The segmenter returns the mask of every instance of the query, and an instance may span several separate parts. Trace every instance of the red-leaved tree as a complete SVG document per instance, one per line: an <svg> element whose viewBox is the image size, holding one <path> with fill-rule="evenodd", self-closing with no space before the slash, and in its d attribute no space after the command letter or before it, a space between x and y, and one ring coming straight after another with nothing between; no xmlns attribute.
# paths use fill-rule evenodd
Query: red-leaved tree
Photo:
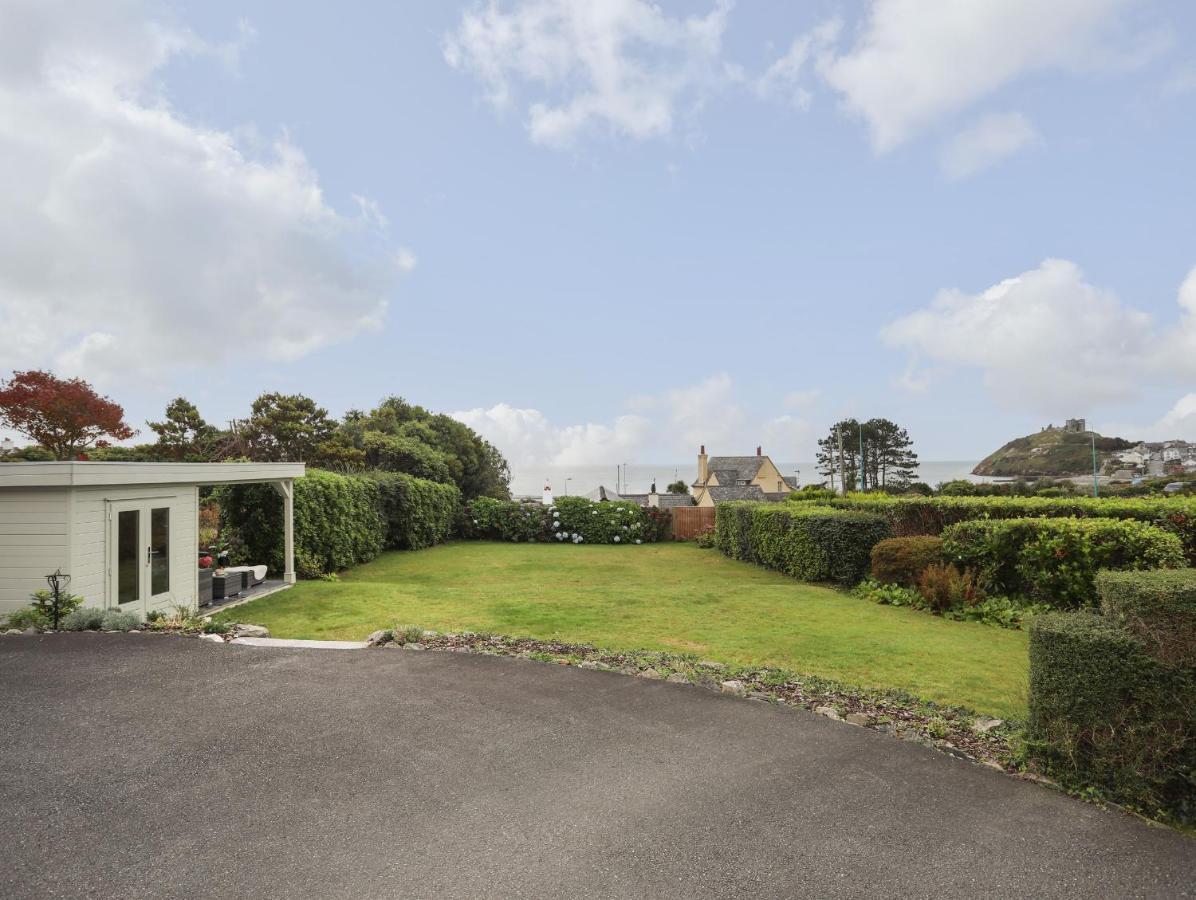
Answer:
<svg viewBox="0 0 1196 900"><path fill-rule="evenodd" d="M123 420L123 407L100 395L86 382L80 379L59 379L49 372L35 371L14 372L10 380L0 383L0 425L16 431L39 443L61 460L74 459L105 436L121 441L136 434Z"/></svg>

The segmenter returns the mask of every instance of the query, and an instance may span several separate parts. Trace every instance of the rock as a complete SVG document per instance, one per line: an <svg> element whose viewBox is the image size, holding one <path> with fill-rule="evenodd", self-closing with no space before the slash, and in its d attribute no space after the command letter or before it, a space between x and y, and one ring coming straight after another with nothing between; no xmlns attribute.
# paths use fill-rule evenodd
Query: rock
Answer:
<svg viewBox="0 0 1196 900"><path fill-rule="evenodd" d="M424 645L417 643L406 643L402 645L404 649L415 651L422 651L425 649Z"/></svg>
<svg viewBox="0 0 1196 900"><path fill-rule="evenodd" d="M871 717L862 713L850 713L845 717L845 721L851 724L865 727L871 724Z"/></svg>
<svg viewBox="0 0 1196 900"><path fill-rule="evenodd" d="M753 691L748 693L749 699L757 700L766 702L770 702L773 698L768 693L760 691Z"/></svg>
<svg viewBox="0 0 1196 900"><path fill-rule="evenodd" d="M367 646L379 646L390 640L391 636L390 632L383 630L378 630L370 634L366 639Z"/></svg>
<svg viewBox="0 0 1196 900"><path fill-rule="evenodd" d="M18 635L22 634L22 630L14 628L9 628L5 633L9 635Z"/></svg>
<svg viewBox="0 0 1196 900"><path fill-rule="evenodd" d="M677 672L669 675L666 680L667 682L677 684L689 684L689 679L682 673Z"/></svg>
<svg viewBox="0 0 1196 900"><path fill-rule="evenodd" d="M986 734L998 727L1004 724L1003 720L995 718L977 718L972 725L972 730L978 734Z"/></svg>
<svg viewBox="0 0 1196 900"><path fill-rule="evenodd" d="M1060 789L1060 785L1056 782L1050 779L1032 772L1022 772L1021 777L1026 780L1052 788L1056 789Z"/></svg>
<svg viewBox="0 0 1196 900"><path fill-rule="evenodd" d="M432 630L422 630L422 636L426 638L434 638L440 635L438 631Z"/></svg>
<svg viewBox="0 0 1196 900"><path fill-rule="evenodd" d="M819 706L814 709L815 713L826 717L836 721L841 721L842 719L838 712L833 707L825 706Z"/></svg>
<svg viewBox="0 0 1196 900"><path fill-rule="evenodd" d="M720 683L720 692L742 697L746 695L746 690L743 682L736 680L727 680Z"/></svg>
<svg viewBox="0 0 1196 900"><path fill-rule="evenodd" d="M697 664L703 668L711 670L721 670L725 668L724 664L712 661L702 661Z"/></svg>
<svg viewBox="0 0 1196 900"><path fill-rule="evenodd" d="M130 634L140 634L142 633L140 629L136 628L132 629L129 629L127 633Z"/></svg>
<svg viewBox="0 0 1196 900"><path fill-rule="evenodd" d="M654 680L661 680L663 677L660 672L653 668L648 668L638 673L638 677Z"/></svg>
<svg viewBox="0 0 1196 900"><path fill-rule="evenodd" d="M38 634L38 630L33 627L29 627L18 633L25 635L34 635Z"/></svg>
<svg viewBox="0 0 1196 900"><path fill-rule="evenodd" d="M585 660L578 664L578 668L589 670L598 670L600 665L600 664L594 661Z"/></svg>
<svg viewBox="0 0 1196 900"><path fill-rule="evenodd" d="M214 643L225 643L224 639L221 635L215 634L208 634L199 634L198 637L201 640Z"/></svg>
<svg viewBox="0 0 1196 900"><path fill-rule="evenodd" d="M236 624L233 628L232 633L234 638L245 637L270 637L269 631L265 627L249 624Z"/></svg>

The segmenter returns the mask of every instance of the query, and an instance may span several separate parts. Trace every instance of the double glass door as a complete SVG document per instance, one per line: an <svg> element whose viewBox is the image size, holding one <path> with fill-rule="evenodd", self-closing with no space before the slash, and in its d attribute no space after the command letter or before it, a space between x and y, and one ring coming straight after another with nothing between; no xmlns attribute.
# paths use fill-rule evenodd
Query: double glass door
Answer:
<svg viewBox="0 0 1196 900"><path fill-rule="evenodd" d="M165 604L170 600L172 578L170 549L173 510L168 499L142 501L113 501L109 513L110 595L120 609L144 614L151 608Z"/></svg>

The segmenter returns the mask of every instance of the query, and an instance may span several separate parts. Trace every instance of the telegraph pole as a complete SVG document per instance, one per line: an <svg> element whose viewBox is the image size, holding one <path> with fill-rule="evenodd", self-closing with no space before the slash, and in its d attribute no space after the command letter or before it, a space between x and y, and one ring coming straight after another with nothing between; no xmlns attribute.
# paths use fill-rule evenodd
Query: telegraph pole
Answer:
<svg viewBox="0 0 1196 900"><path fill-rule="evenodd" d="M836 431L839 454L840 478L841 488L844 497L847 493L847 486L845 478L845 459L842 432L840 428L836 425Z"/></svg>
<svg viewBox="0 0 1196 900"><path fill-rule="evenodd" d="M1093 474L1093 497L1099 497L1099 490L1097 458L1095 443L1096 433L1092 432L1092 452Z"/></svg>

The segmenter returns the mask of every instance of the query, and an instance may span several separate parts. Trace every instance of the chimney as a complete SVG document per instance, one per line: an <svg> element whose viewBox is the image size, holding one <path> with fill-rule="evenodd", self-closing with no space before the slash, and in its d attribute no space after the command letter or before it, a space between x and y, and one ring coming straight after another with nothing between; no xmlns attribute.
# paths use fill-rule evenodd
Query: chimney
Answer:
<svg viewBox="0 0 1196 900"><path fill-rule="evenodd" d="M756 449L756 456L758 457L762 456L762 446L758 445Z"/></svg>
<svg viewBox="0 0 1196 900"><path fill-rule="evenodd" d="M697 480L698 484L703 485L707 482L708 477L707 462L707 456L705 446L701 444L698 460L698 465Z"/></svg>
<svg viewBox="0 0 1196 900"><path fill-rule="evenodd" d="M658 508L659 506L659 496L657 492L656 483L653 479L647 499L647 503L649 507Z"/></svg>

